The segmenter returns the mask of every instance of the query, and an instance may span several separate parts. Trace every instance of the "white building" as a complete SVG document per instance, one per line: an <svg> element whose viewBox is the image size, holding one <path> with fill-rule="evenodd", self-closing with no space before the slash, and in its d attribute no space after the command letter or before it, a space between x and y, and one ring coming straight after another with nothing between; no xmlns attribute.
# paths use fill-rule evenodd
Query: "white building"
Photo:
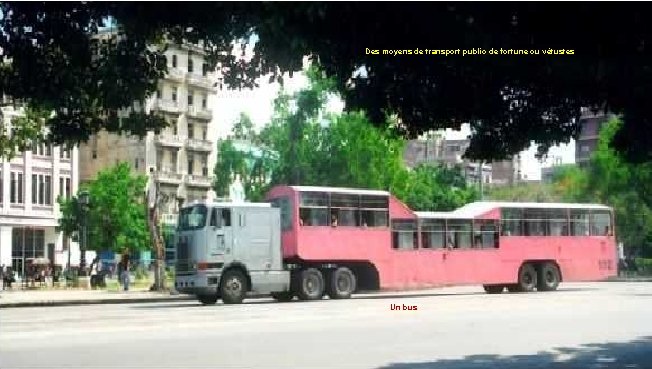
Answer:
<svg viewBox="0 0 652 369"><path fill-rule="evenodd" d="M79 179L78 166L78 149L66 150L60 147L40 144L31 150L19 153L11 160L2 160L0 179L0 264L11 267L21 275L29 260L36 258L47 258L57 266L66 267L70 259L71 266L79 266L80 255L77 243L67 240L56 230L60 213L57 201L58 196L70 197L77 192ZM2 106L2 122L7 132L11 132L11 119L24 113L22 109L16 109L12 106ZM93 257L92 253L87 253L87 260Z"/></svg>

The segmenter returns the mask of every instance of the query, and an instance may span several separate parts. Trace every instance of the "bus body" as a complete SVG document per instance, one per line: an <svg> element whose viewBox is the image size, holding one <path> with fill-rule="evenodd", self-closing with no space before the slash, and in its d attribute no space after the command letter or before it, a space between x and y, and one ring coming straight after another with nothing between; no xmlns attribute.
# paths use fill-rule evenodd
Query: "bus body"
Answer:
<svg viewBox="0 0 652 369"><path fill-rule="evenodd" d="M220 259L220 277L234 265L247 279L247 292L270 292L277 300L286 301L296 296L304 300L318 299L326 295L332 298L348 298L355 290L404 289L466 284L480 284L489 293L500 293L506 288L510 291L554 290L561 281L585 281L605 279L616 274L616 246L614 234L612 209L603 205L587 204L482 202L473 203L451 212L414 212L386 191L297 186L278 186L267 194L268 207L279 218L270 226L278 231L268 234L279 239L268 243L278 248L277 253L270 251L272 278L260 273L255 264L260 261L234 258ZM190 261L201 262L211 256L206 251L222 230L185 230L180 226L180 245L194 249L188 238L203 232L210 235L194 237L194 242L208 245L197 248ZM177 278L177 287L181 292L198 294L196 290L188 289L184 284L200 271L181 265L181 272ZM222 280L213 280L200 292L221 295ZM216 209L228 209L232 212L247 211L247 207L227 203L209 206ZM243 225L232 226L231 232L251 232L252 222ZM264 218L258 218L259 227L269 227ZM220 242L232 243L226 235ZM252 277L250 273L258 273L259 277Z"/></svg>

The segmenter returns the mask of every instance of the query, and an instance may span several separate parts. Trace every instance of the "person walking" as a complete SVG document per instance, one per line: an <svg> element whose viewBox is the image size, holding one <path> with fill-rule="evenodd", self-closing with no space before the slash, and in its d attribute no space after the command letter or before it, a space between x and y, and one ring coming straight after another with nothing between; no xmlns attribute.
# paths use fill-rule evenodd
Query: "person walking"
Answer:
<svg viewBox="0 0 652 369"><path fill-rule="evenodd" d="M120 263L119 264L119 273L120 281L122 282L124 291L128 291L129 289L129 281L130 277L129 272L130 263L128 254L124 254Z"/></svg>

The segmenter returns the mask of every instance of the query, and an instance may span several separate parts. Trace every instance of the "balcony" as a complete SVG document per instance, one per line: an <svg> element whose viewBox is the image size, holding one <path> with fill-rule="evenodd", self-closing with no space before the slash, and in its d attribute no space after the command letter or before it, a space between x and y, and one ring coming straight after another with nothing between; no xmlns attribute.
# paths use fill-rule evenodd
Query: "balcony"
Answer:
<svg viewBox="0 0 652 369"><path fill-rule="evenodd" d="M171 80L181 82L185 79L185 74L181 69L177 68L168 68L168 73L166 77Z"/></svg>
<svg viewBox="0 0 652 369"><path fill-rule="evenodd" d="M213 83L208 76L199 75L191 73L186 74L186 80L189 85L211 91L215 88Z"/></svg>
<svg viewBox="0 0 652 369"><path fill-rule="evenodd" d="M192 118L211 121L212 117L212 112L210 109L197 107L195 106L189 106L188 109L188 115Z"/></svg>
<svg viewBox="0 0 652 369"><path fill-rule="evenodd" d="M197 151L202 152L211 152L213 148L213 144L212 141L200 139L187 139L186 142L186 148L189 150Z"/></svg>
<svg viewBox="0 0 652 369"><path fill-rule="evenodd" d="M175 173L171 171L163 170L165 171L158 171L154 173L154 178L157 182L170 184L177 185L181 184L183 180L183 175L181 174Z"/></svg>
<svg viewBox="0 0 652 369"><path fill-rule="evenodd" d="M181 148L184 144L182 140L178 136L170 135L159 135L155 137L155 142L156 144L161 146L168 147Z"/></svg>
<svg viewBox="0 0 652 369"><path fill-rule="evenodd" d="M159 99L155 101L153 105L153 109L155 109L170 113L174 113L176 114L180 113L180 108L177 101Z"/></svg>
<svg viewBox="0 0 652 369"><path fill-rule="evenodd" d="M207 176L193 175L187 175L186 178L186 184L189 186L197 187L208 188L212 186L212 178Z"/></svg>

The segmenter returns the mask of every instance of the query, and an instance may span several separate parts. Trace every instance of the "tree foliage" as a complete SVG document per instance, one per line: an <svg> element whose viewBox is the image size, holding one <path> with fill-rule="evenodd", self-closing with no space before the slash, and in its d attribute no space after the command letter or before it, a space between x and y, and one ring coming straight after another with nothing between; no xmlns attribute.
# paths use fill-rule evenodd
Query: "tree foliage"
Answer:
<svg viewBox="0 0 652 369"><path fill-rule="evenodd" d="M248 198L253 200L261 198L270 186L285 184L363 188L388 190L416 210L451 210L477 198L477 191L467 187L458 167L451 169L440 166L421 166L410 172L403 163L404 141L389 129L382 130L373 126L363 112L351 112L340 114L328 114L323 110L328 96L334 92L332 80L324 77L317 67L311 67L307 72L311 86L292 95L281 92L275 102L274 117L252 141L258 142L259 157L254 157L245 150L235 148L234 143L228 140L221 143L215 173L219 181L215 192L227 194L230 174L236 172L242 175ZM255 173L255 166L250 163L257 163L262 173L271 175L261 182Z"/></svg>
<svg viewBox="0 0 652 369"><path fill-rule="evenodd" d="M166 62L159 46L164 36L175 40L204 41L211 65L220 67L226 87L254 87L256 77L271 74L272 79L282 79L283 72L300 71L305 54L319 61L344 97L348 111L366 110L370 122L385 127L387 114L397 113L402 131L408 135L470 122L474 131L468 157L496 160L523 150L533 140L542 145L542 151L554 143L567 142L579 129L573 118L578 117L582 106L623 114L625 123L612 142L629 160L644 161L652 159L652 131L648 128L651 116L647 104L652 78L650 67L652 38L645 5L631 4L504 3L500 4L458 3L384 3L380 4L323 2L289 3L191 3L83 2L77 3L5 2L0 5L3 36L0 40L3 62L0 72L0 92L58 114L46 120L53 140L76 142L101 129L138 133L161 127L162 121L149 114L133 113L131 120L117 120L116 110L128 107L155 91L157 80L166 72ZM110 15L115 21L117 38L97 55L90 40ZM253 58L246 58L233 50L255 33L257 41ZM430 50L485 50L485 54L444 56L425 53ZM491 55L490 50L528 50L529 55ZM400 50L400 54L383 55L383 50ZM380 56L367 52L378 49Z"/></svg>
<svg viewBox="0 0 652 369"><path fill-rule="evenodd" d="M90 200L88 212L80 211L78 197L58 200L61 207L62 216L59 222L60 229L68 235L81 231L82 223L88 227L88 250L111 250L119 252L126 250L145 250L150 248L146 214L143 201L146 178L142 176L133 176L127 163L123 162L103 171L99 172L96 179L84 186L83 190L88 190Z"/></svg>

